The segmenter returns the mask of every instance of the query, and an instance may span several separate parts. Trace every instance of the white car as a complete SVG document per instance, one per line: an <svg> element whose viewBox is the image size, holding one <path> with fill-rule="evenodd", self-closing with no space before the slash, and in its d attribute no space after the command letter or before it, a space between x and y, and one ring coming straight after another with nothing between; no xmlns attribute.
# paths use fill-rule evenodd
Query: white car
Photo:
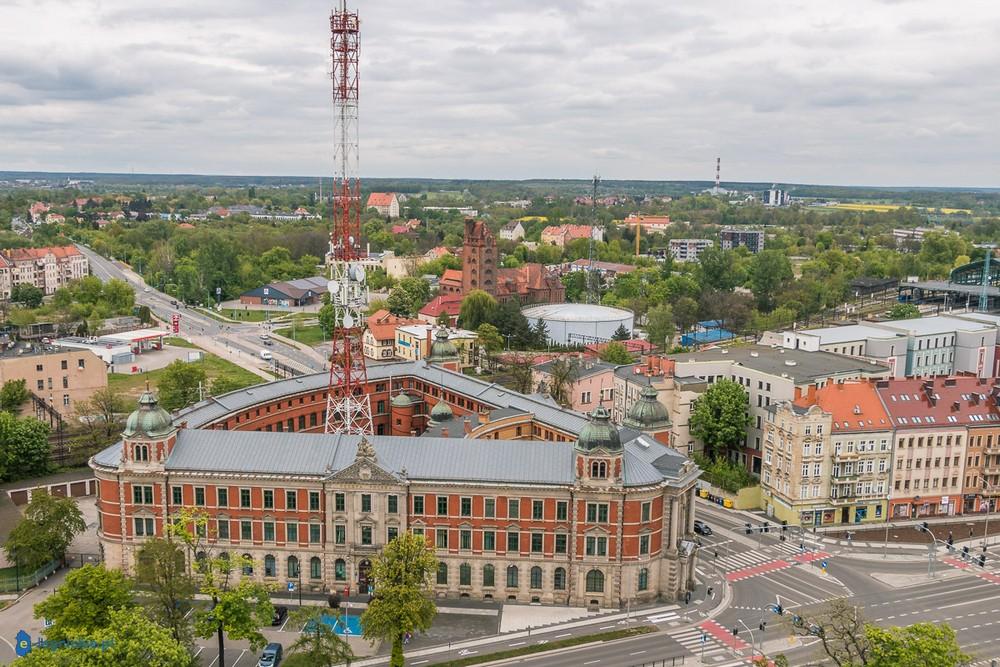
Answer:
<svg viewBox="0 0 1000 667"><path fill-rule="evenodd" d="M267 350L260 350L259 354L261 359L266 361L270 361L274 358L271 352Z"/></svg>

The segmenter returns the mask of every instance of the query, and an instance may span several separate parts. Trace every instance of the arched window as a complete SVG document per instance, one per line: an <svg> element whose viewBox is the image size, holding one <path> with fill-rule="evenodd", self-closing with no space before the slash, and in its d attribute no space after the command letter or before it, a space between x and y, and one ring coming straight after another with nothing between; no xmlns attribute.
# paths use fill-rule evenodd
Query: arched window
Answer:
<svg viewBox="0 0 1000 667"><path fill-rule="evenodd" d="M461 564L459 569L460 573L460 580L459 584L462 586L471 586L471 573L472 569L470 565L466 563Z"/></svg>
<svg viewBox="0 0 1000 667"><path fill-rule="evenodd" d="M518 568L512 565L507 567L506 574L506 586L510 588L518 588Z"/></svg>
<svg viewBox="0 0 1000 667"><path fill-rule="evenodd" d="M276 577L276 566L275 559L273 555L269 554L265 556L264 563L264 577Z"/></svg>
<svg viewBox="0 0 1000 667"><path fill-rule="evenodd" d="M446 585L448 582L448 569L447 565L443 562L439 562L437 570L436 583L440 585Z"/></svg>
<svg viewBox="0 0 1000 667"><path fill-rule="evenodd" d="M287 576L290 578L294 578L299 576L299 565L297 557L293 556L289 556L287 559Z"/></svg>
<svg viewBox="0 0 1000 667"><path fill-rule="evenodd" d="M565 590L566 586L566 573L565 568L559 567L554 570L554 590Z"/></svg>
<svg viewBox="0 0 1000 667"><path fill-rule="evenodd" d="M530 588L535 589L540 589L542 586L542 570L539 566L535 566L531 568L530 575Z"/></svg>
<svg viewBox="0 0 1000 667"><path fill-rule="evenodd" d="M643 568L639 570L638 577L638 591L644 591L648 589L648 569Z"/></svg>
<svg viewBox="0 0 1000 667"><path fill-rule="evenodd" d="M310 561L310 578L315 579L320 579L322 576L322 560L318 557L312 557Z"/></svg>
<svg viewBox="0 0 1000 667"><path fill-rule="evenodd" d="M138 444L134 446L134 461L148 461L148 445L143 445Z"/></svg>
<svg viewBox="0 0 1000 667"><path fill-rule="evenodd" d="M243 575L253 575L253 564L252 557L248 554L243 554L242 559L242 571Z"/></svg>
<svg viewBox="0 0 1000 667"><path fill-rule="evenodd" d="M495 587L495 569L493 565L488 564L483 567L483 587Z"/></svg>
<svg viewBox="0 0 1000 667"><path fill-rule="evenodd" d="M604 461L592 461L591 466L591 477L597 479L603 479L607 477L606 464Z"/></svg>
<svg viewBox="0 0 1000 667"><path fill-rule="evenodd" d="M599 593L604 591L604 573L595 569L588 572L586 576L586 592L590 592Z"/></svg>
<svg viewBox="0 0 1000 667"><path fill-rule="evenodd" d="M336 559L335 564L335 570L334 574L337 581L346 581L346 562L342 559Z"/></svg>

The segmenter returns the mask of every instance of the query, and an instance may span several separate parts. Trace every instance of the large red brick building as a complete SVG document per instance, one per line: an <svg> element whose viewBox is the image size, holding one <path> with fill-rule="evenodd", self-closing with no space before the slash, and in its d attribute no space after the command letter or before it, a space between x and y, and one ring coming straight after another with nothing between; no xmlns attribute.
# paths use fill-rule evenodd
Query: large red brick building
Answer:
<svg viewBox="0 0 1000 667"><path fill-rule="evenodd" d="M563 303L565 299L565 288L557 274L549 271L542 264L528 263L516 268L500 268L495 238L492 232L484 222L467 218L465 222L461 294L468 294L471 290L480 289L490 294L502 303L515 298L522 305L541 303ZM442 291L450 294L458 291L442 283Z"/></svg>
<svg viewBox="0 0 1000 667"><path fill-rule="evenodd" d="M603 407L586 417L422 361L374 366L368 375L377 435L367 437L323 434L326 377L320 374L273 382L204 401L171 418L147 391L127 423L122 441L93 457L90 463L99 481L99 537L107 564L132 571L138 548L149 535L163 535L163 525L183 509L201 511L208 519L203 548L215 554L248 555L255 563L242 574L281 586L301 568L302 584L313 590L356 590L367 585L371 558L402 530L425 535L440 562L433 589L436 595L583 605L618 606L630 600L675 599L692 585L694 570L694 485L700 471L692 462L640 430L615 428Z"/></svg>

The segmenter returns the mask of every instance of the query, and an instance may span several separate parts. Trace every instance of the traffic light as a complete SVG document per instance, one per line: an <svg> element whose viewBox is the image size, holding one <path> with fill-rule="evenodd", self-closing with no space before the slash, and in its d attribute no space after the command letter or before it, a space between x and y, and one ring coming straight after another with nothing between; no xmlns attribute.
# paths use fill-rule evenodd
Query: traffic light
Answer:
<svg viewBox="0 0 1000 667"><path fill-rule="evenodd" d="M708 587L706 592L707 596L711 598L714 597L713 592L713 587Z"/></svg>
<svg viewBox="0 0 1000 667"><path fill-rule="evenodd" d="M732 636L737 637L739 632L738 628L734 627L733 627L731 631L732 632Z"/></svg>
<svg viewBox="0 0 1000 667"><path fill-rule="evenodd" d="M763 632L764 632L766 627L766 623L765 621L761 621L758 626L760 631Z"/></svg>
<svg viewBox="0 0 1000 667"><path fill-rule="evenodd" d="M964 559L968 558L969 552L969 548L967 545L962 547L962 558Z"/></svg>
<svg viewBox="0 0 1000 667"><path fill-rule="evenodd" d="M745 531L747 535L748 535L752 534L753 530L753 528L751 524L746 522L745 527Z"/></svg>
<svg viewBox="0 0 1000 667"><path fill-rule="evenodd" d="M929 525L928 522L924 521L921 525L921 530L924 532L930 533Z"/></svg>
<svg viewBox="0 0 1000 667"><path fill-rule="evenodd" d="M783 608L781 604L776 604L774 608L774 612L778 615L783 615Z"/></svg>
<svg viewBox="0 0 1000 667"><path fill-rule="evenodd" d="M764 533L768 533L769 531L769 523L765 521L762 525L762 529Z"/></svg>
<svg viewBox="0 0 1000 667"><path fill-rule="evenodd" d="M985 567L985 565L986 559L985 554L981 554L978 559L978 563L980 567Z"/></svg>

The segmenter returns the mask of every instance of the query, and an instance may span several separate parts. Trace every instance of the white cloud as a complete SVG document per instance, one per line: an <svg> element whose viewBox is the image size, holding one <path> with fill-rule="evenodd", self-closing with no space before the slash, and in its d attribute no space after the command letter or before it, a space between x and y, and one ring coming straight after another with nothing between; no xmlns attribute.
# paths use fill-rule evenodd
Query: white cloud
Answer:
<svg viewBox="0 0 1000 667"><path fill-rule="evenodd" d="M362 4L361 166L363 175L476 178L587 177L596 170L606 178L711 179L716 155L723 156L723 180L988 186L1000 140L994 132L998 93L993 70L1000 57L994 36L1000 27L1000 5L970 0L795 2L784 0L719 0L715 2L644 0L441 0L431 3L373 0ZM174 0L9 0L0 6L0 166L10 169L276 174L331 174L332 113L327 70L329 0Z"/></svg>

